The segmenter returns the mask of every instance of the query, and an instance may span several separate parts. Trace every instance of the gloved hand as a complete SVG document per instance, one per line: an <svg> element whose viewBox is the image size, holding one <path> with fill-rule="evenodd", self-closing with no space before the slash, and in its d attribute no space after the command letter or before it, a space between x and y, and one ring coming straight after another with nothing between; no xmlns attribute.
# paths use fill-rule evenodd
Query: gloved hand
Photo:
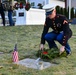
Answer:
<svg viewBox="0 0 76 75"><path fill-rule="evenodd" d="M43 50L44 49L44 45L42 44L40 44L40 50Z"/></svg>
<svg viewBox="0 0 76 75"><path fill-rule="evenodd" d="M65 46L63 46L60 48L60 52L59 55L61 55L65 50Z"/></svg>

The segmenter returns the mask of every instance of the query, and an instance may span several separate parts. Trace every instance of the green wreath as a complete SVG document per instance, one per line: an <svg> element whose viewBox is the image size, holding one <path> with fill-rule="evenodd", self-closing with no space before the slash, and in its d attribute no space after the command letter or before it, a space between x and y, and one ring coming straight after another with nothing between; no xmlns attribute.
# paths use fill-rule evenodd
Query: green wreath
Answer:
<svg viewBox="0 0 76 75"><path fill-rule="evenodd" d="M59 49L55 48L51 48L53 49L48 49L44 50L46 49L42 50L38 50L36 55L37 57L41 57L43 59L51 59L55 58L59 56Z"/></svg>
<svg viewBox="0 0 76 75"><path fill-rule="evenodd" d="M31 6L29 2L27 2L25 8L27 11L29 10Z"/></svg>

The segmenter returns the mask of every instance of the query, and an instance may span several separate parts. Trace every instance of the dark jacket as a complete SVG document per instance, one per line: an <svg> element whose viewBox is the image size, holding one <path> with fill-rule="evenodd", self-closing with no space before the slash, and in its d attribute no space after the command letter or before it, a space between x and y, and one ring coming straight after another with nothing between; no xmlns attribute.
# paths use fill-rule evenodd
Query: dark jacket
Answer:
<svg viewBox="0 0 76 75"><path fill-rule="evenodd" d="M3 4L1 2L0 5L0 12L4 12L5 9L4 8Z"/></svg>
<svg viewBox="0 0 76 75"><path fill-rule="evenodd" d="M12 6L9 6L8 12L13 12Z"/></svg>
<svg viewBox="0 0 76 75"><path fill-rule="evenodd" d="M55 18L54 19L50 19L48 16L46 19L43 31L41 39L41 44L45 44L45 40L44 37L47 33L50 27L51 27L56 34L59 34L62 30L64 34L63 33L64 36L62 45L65 46L66 43L68 39L72 36L72 32L70 28L69 29L69 24L67 23L63 24L64 20L67 21L66 17L62 15L57 14Z"/></svg>

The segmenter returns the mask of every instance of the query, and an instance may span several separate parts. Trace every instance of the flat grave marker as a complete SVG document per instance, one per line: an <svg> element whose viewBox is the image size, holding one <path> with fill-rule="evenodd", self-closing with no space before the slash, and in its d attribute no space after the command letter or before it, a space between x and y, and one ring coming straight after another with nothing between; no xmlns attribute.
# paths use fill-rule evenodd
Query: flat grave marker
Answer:
<svg viewBox="0 0 76 75"><path fill-rule="evenodd" d="M40 58L36 59L33 59L27 58L22 60L21 60L17 63L20 65L22 65L28 68L31 68L41 70L48 68L56 64L52 64L49 62L39 61L38 59ZM38 61L37 62L37 60L38 60Z"/></svg>

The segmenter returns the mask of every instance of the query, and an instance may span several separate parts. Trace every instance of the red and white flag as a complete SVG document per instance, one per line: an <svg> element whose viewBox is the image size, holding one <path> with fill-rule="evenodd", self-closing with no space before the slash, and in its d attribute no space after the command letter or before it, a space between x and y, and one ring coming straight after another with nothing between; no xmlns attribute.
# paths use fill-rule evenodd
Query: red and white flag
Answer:
<svg viewBox="0 0 76 75"><path fill-rule="evenodd" d="M17 63L19 59L18 58L18 53L17 48L17 44L15 44L13 55L13 62Z"/></svg>

